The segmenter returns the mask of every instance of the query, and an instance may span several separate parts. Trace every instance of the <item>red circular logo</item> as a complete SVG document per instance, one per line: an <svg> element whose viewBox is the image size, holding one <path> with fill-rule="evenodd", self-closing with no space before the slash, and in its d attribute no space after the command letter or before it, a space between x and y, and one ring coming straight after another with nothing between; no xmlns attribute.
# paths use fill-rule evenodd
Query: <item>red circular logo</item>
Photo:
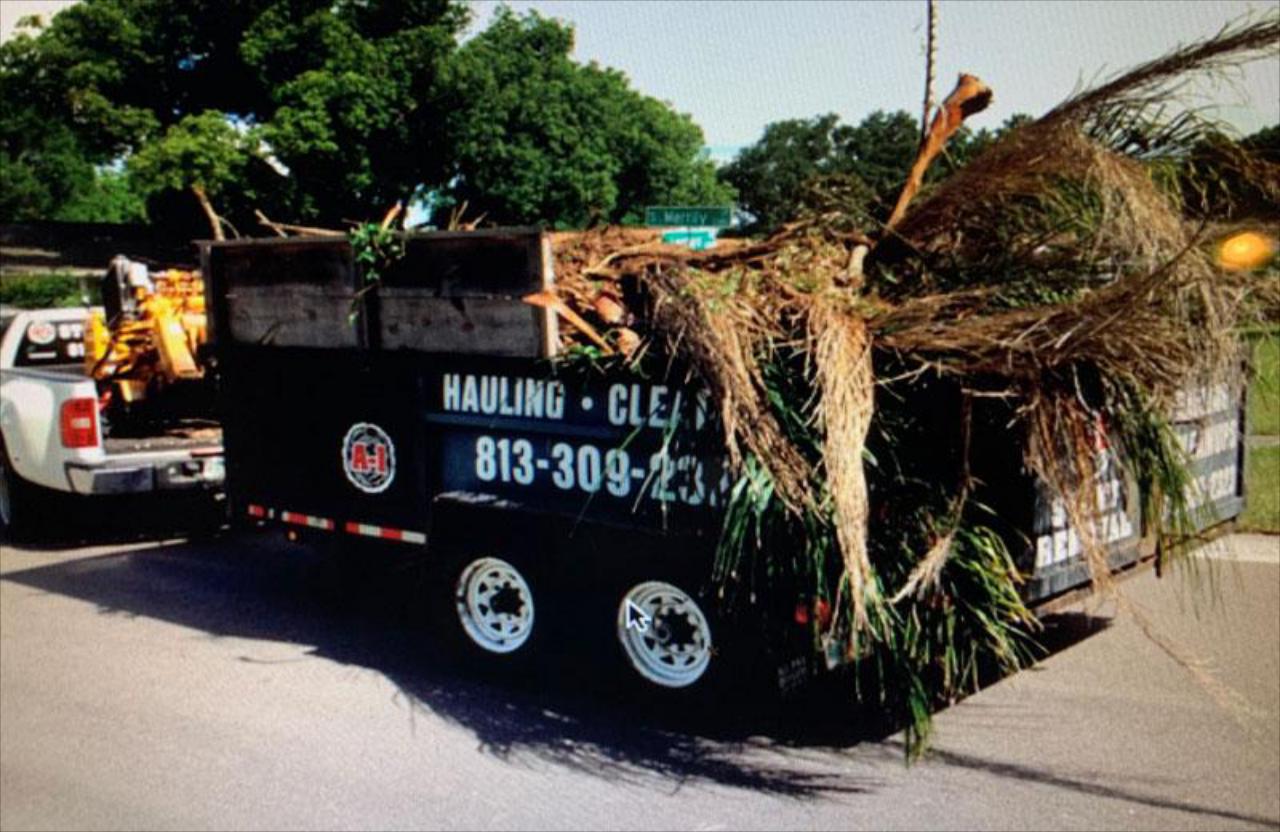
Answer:
<svg viewBox="0 0 1280 832"><path fill-rule="evenodd" d="M362 492L373 494L384 492L395 478L395 458L394 445L386 432L375 424L362 422L353 424L346 434L342 447L343 468L348 480Z"/></svg>
<svg viewBox="0 0 1280 832"><path fill-rule="evenodd" d="M30 324L26 332L28 340L37 345L47 345L53 342L57 335L56 327L52 323L45 321L38 321Z"/></svg>

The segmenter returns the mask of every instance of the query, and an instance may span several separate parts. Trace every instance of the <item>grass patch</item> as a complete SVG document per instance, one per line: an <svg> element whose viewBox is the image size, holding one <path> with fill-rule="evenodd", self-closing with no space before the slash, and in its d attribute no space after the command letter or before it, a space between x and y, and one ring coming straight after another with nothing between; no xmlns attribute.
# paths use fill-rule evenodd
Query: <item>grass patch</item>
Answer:
<svg viewBox="0 0 1280 832"><path fill-rule="evenodd" d="M1254 333L1248 336L1251 342L1255 374L1250 386L1248 398L1248 428L1252 436L1280 436L1280 329L1264 333ZM1245 530L1280 533L1280 446L1250 447L1247 452L1246 471L1247 510L1240 520L1240 527Z"/></svg>
<svg viewBox="0 0 1280 832"><path fill-rule="evenodd" d="M1280 329L1253 337L1253 359L1256 373L1249 391L1248 414L1249 429L1253 435L1280 436Z"/></svg>
<svg viewBox="0 0 1280 832"><path fill-rule="evenodd" d="M84 304L80 281L76 276L62 273L19 275L7 274L0 281L0 304L26 309L80 306ZM100 303L96 297L98 290L97 281L90 280L88 287L91 293L90 304Z"/></svg>
<svg viewBox="0 0 1280 832"><path fill-rule="evenodd" d="M1250 448L1248 453L1247 468L1247 509L1240 522L1242 530L1280 533L1280 446Z"/></svg>

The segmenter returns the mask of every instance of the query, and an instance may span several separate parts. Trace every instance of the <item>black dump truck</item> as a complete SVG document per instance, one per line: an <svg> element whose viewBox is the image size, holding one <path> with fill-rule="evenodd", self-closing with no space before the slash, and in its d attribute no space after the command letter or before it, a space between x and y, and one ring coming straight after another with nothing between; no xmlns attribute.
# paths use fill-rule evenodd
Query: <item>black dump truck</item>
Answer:
<svg viewBox="0 0 1280 832"><path fill-rule="evenodd" d="M696 384L595 369L590 363L556 360L559 341L555 316L520 299L554 286L553 259L547 237L535 229L407 234L402 257L370 282L345 238L296 238L206 243L202 255L223 425L230 509L236 518L342 548L353 558L377 558L379 550L409 554L426 565L440 624L476 654L504 662L539 650L605 647L648 682L665 689L693 688L748 665L785 691L836 662L815 650L804 593L776 591L745 615L725 612L710 576L726 500L733 485L716 432L717 405ZM1000 510L1016 527L1008 542L1025 574L1027 602L1041 604L1089 583L1079 541L1061 509L1021 467L1021 454L1006 436L988 436L983 453L1000 481ZM1243 507L1241 385L1188 391L1176 417L1215 521L1236 516ZM1133 489L1112 465L1098 481L1101 528L1117 568L1144 555Z"/></svg>

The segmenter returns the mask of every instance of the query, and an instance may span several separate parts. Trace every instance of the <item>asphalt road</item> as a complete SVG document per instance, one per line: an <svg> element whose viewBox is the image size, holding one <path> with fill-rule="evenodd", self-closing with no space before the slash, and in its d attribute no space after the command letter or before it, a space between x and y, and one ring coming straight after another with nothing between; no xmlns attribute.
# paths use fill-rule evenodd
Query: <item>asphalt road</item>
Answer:
<svg viewBox="0 0 1280 832"><path fill-rule="evenodd" d="M402 623L394 575L373 580L349 601L338 601L317 563L275 539L252 538L39 549L4 545L0 558L0 828L43 828L693 828L887 828L1252 829L1280 828L1280 537L1229 537L1230 561L1213 559L1220 603L1194 606L1185 578L1144 575L1124 583L1125 595L1146 609L1157 631L1203 662L1218 688L1198 683L1128 618L1103 609L1057 615L1045 637L1055 651L1037 667L988 687L937 716L934 754L912 769L903 766L900 736L866 728L836 700L820 699L802 708L803 720L728 707L713 715L637 716L587 661L565 657L536 679L498 681L446 662Z"/></svg>

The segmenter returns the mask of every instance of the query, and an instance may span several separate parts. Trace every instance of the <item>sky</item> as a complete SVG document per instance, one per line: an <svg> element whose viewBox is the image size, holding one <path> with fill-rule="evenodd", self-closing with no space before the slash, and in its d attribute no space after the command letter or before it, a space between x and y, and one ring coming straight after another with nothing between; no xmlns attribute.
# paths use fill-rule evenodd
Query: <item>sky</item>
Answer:
<svg viewBox="0 0 1280 832"><path fill-rule="evenodd" d="M834 112L853 124L875 109L920 111L923 97L926 0L799 2L795 0L510 0L509 5L571 22L576 32L575 58L623 70L638 90L666 101L701 124L713 156L724 160L742 146L756 141L770 122ZM1210 35L1242 14L1280 8L1280 0L1034 0L939 0L936 98L945 98L960 71L976 74L995 90L995 104L971 121L974 128L997 126L1014 113L1042 114L1081 84L1125 69L1189 41ZM1216 115L1244 134L1280 122L1280 54L1274 53L1218 82L1198 85L1199 103L1217 104ZM71 3L46 0L0 0L0 38L7 39L18 16L50 13ZM483 29L499 4L488 0L473 0L472 32Z"/></svg>
<svg viewBox="0 0 1280 832"><path fill-rule="evenodd" d="M876 109L920 111L923 101L926 0L879 2L758 2L714 0L580 2L573 0L516 0L509 5L573 22L576 32L576 58L624 70L636 88L694 116L717 155L757 140L769 122L834 112L852 124ZM1176 0L1034 2L939 0L936 98L946 97L960 71L978 75L995 90L995 103L972 124L995 127L1015 112L1041 114L1072 93L1078 83L1128 68L1191 40L1211 35L1239 15L1279 7L1280 3ZM1229 84L1202 85L1199 91L1221 106L1218 115L1246 134L1280 121L1280 53L1236 73ZM473 2L478 29L492 16L497 3Z"/></svg>

